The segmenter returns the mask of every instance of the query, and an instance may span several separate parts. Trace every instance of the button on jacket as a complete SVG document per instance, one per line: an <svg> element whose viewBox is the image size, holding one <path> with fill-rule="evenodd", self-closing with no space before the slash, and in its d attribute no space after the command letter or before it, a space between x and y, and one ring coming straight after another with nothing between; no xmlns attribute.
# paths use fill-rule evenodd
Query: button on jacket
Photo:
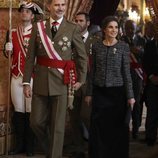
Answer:
<svg viewBox="0 0 158 158"><path fill-rule="evenodd" d="M127 98L133 98L132 82L130 72L129 53L129 49L128 45L121 41L112 46L105 46L102 41L98 41L97 43L93 45L92 51L93 53L93 57L92 70L90 79L87 90L87 95L92 95L92 85L95 85L101 87L117 87L122 86L124 85L126 90Z"/></svg>

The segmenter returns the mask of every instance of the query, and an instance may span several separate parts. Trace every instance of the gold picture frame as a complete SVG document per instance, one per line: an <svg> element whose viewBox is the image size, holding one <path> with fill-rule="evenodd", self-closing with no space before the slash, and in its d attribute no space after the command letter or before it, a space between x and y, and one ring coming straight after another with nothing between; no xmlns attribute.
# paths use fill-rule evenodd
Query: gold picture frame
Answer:
<svg viewBox="0 0 158 158"><path fill-rule="evenodd" d="M10 2L11 0L0 0L0 8L9 8L10 4ZM12 0L12 6L14 8L18 8L19 4L19 0Z"/></svg>

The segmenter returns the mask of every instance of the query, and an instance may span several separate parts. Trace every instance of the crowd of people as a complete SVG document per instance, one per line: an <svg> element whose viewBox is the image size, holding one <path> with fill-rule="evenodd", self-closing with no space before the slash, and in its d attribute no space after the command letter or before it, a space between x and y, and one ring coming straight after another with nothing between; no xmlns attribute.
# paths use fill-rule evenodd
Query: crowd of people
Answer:
<svg viewBox="0 0 158 158"><path fill-rule="evenodd" d="M71 137L72 141L73 150L70 151L72 158L85 158L85 145L88 145L88 152L89 158L129 158L129 143L130 139L129 123L132 118L132 138L136 140L139 138L139 128L141 124L142 111L144 103L147 107L147 113L145 129L145 141L147 145L152 146L156 143L158 116L158 102L157 98L158 90L158 52L157 41L154 35L154 26L152 22L146 22L144 34L137 34L137 26L135 22L131 20L125 20L123 33L119 34L120 26L117 16L108 16L103 19L101 26L94 27L90 22L90 18L88 14L84 12L78 12L74 17L74 22L70 22L64 17L66 10L66 0L46 0L46 4L47 8L50 13L49 18L32 23L35 15L43 13L40 7L33 2L23 2L20 6L19 11L21 22L11 33L12 41L7 38L5 46L4 54L7 58L10 54L12 58L11 75L11 97L14 108L13 123L15 128L16 142L15 148L7 154L14 155L25 152L27 156L33 156L35 152L34 147L35 139L38 139L46 158L62 158L63 150L64 140L66 113L68 112L72 133ZM89 29L91 25L96 29Z"/></svg>

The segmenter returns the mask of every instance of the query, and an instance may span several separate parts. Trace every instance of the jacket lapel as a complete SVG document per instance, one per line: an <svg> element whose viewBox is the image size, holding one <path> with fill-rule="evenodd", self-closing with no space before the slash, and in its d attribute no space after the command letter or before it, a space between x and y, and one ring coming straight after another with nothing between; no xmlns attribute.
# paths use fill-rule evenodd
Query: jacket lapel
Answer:
<svg viewBox="0 0 158 158"><path fill-rule="evenodd" d="M87 39L85 43L85 45L87 53L88 55L90 52L91 47L90 49L92 42L92 36L93 35L89 34Z"/></svg>
<svg viewBox="0 0 158 158"><path fill-rule="evenodd" d="M61 23L55 36L54 39L57 38L57 37L65 32L66 23L66 19L64 17L63 20ZM52 35L50 25L50 19L46 20L45 28L46 26L45 31L46 33L50 39L52 39Z"/></svg>
<svg viewBox="0 0 158 158"><path fill-rule="evenodd" d="M65 32L66 23L66 19L64 17L63 20L61 23L55 36L54 39L58 38L59 36Z"/></svg>

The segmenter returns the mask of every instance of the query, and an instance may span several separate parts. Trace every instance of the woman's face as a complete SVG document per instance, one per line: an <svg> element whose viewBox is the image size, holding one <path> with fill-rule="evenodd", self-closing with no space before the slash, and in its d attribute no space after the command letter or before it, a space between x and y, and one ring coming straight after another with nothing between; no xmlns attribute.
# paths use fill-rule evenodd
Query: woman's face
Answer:
<svg viewBox="0 0 158 158"><path fill-rule="evenodd" d="M118 34L118 23L116 21L113 21L109 22L107 26L106 25L106 29L105 27L103 31L105 35L105 38L116 38Z"/></svg>

